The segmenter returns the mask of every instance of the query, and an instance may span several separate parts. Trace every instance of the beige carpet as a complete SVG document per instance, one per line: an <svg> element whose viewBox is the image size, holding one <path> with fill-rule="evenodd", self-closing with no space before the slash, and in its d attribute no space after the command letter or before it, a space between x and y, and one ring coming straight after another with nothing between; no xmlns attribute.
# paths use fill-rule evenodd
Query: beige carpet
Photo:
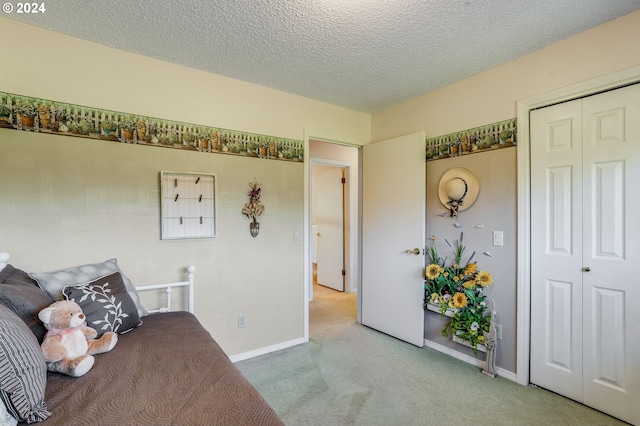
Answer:
<svg viewBox="0 0 640 426"><path fill-rule="evenodd" d="M484 375L478 368L428 348L419 348L357 324L355 295L336 292L327 288L315 286L315 299L310 305L310 341L305 344L237 363L238 367L263 395L288 426L317 425L329 426L348 425L394 425L618 425L624 423L587 407L542 389L522 386L501 377L491 378Z"/></svg>

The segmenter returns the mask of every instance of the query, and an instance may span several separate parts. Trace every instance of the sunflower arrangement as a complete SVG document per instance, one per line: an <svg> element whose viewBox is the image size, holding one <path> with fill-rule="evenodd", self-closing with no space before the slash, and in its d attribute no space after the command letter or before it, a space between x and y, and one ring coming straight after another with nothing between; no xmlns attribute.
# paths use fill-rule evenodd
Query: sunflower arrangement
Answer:
<svg viewBox="0 0 640 426"><path fill-rule="evenodd" d="M462 261L465 249L462 243L463 233L453 245L445 240L452 252L453 258L451 263L447 265L447 259L440 257L435 245L429 249L430 262L425 271L424 299L423 305L426 310L429 304L437 306L441 315L445 315L448 309L454 310L450 321L442 331L442 336L454 335L464 340L469 341L475 353L478 344L484 344L484 332L489 332L490 316L485 315L487 308L485 301L484 289L493 283L493 277L489 272L478 270L477 263L473 261L475 251L463 265Z"/></svg>

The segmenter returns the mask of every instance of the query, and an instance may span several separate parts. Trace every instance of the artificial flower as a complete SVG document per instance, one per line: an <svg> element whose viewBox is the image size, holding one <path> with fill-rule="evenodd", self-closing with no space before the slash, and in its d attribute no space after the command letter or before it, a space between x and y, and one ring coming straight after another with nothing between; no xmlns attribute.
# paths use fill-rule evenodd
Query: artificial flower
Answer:
<svg viewBox="0 0 640 426"><path fill-rule="evenodd" d="M477 269L477 263L476 262L468 264L464 271L464 275L469 275L474 273Z"/></svg>
<svg viewBox="0 0 640 426"><path fill-rule="evenodd" d="M437 279L441 272L441 269L439 265L435 264L431 264L426 268L426 272L425 274L426 278L432 280Z"/></svg>
<svg viewBox="0 0 640 426"><path fill-rule="evenodd" d="M428 249L431 260L425 271L424 298L423 302L425 310L430 305L435 305L443 316L448 315L451 319L442 331L443 336L453 335L469 343L477 354L477 345L485 342L484 333L488 332L491 320L490 316L485 314L488 308L485 302L486 296L483 290L493 283L493 277L489 272L479 271L477 263L472 261L474 252L465 263L463 259L464 249L461 233L460 240L453 245L446 241L453 254L452 260L448 265L446 259L441 259L435 246Z"/></svg>
<svg viewBox="0 0 640 426"><path fill-rule="evenodd" d="M468 302L467 296L464 293L458 292L454 294L453 298L453 302L454 308L463 308L467 306Z"/></svg>
<svg viewBox="0 0 640 426"><path fill-rule="evenodd" d="M250 191L248 191L249 200L243 207L241 213L250 218L255 222L257 217L263 214L265 210L265 206L260 202L261 189L260 185L257 181L253 181L249 183Z"/></svg>
<svg viewBox="0 0 640 426"><path fill-rule="evenodd" d="M470 281L465 281L462 285L464 288L469 289L473 288L476 284L476 281L474 280L468 280Z"/></svg>
<svg viewBox="0 0 640 426"><path fill-rule="evenodd" d="M476 281L483 287L487 287L493 283L493 279L492 275L488 272L484 271L479 271L476 277Z"/></svg>

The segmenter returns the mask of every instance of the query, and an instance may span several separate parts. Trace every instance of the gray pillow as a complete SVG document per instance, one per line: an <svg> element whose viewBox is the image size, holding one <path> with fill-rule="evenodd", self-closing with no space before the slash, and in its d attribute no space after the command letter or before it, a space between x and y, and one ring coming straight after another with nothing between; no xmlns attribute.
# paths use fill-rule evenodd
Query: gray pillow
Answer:
<svg viewBox="0 0 640 426"><path fill-rule="evenodd" d="M48 411L44 400L45 394L47 374L47 367L39 343L34 335L22 320L15 313L0 303L0 398L11 415L21 421L25 421L29 423L43 421L52 414Z"/></svg>
<svg viewBox="0 0 640 426"><path fill-rule="evenodd" d="M61 291L67 286L72 286L90 283L95 280L117 272L121 274L128 293L134 302L138 311L140 318L149 314L142 305L134 285L122 272L118 266L116 259L110 259L105 262L72 267L56 271L45 273L29 273L29 276L37 281L39 286L53 297L56 301L65 299Z"/></svg>
<svg viewBox="0 0 640 426"><path fill-rule="evenodd" d="M87 284L64 287L63 292L66 299L76 302L82 309L88 326L96 330L98 338L108 331L123 334L141 325L141 321L133 301L127 292L121 274L117 272Z"/></svg>
<svg viewBox="0 0 640 426"><path fill-rule="evenodd" d="M9 308L23 320L35 335L39 342L43 341L46 330L44 326L37 316L39 311L54 302L50 295L39 287L35 281L29 277L27 273L8 264L0 272L0 302Z"/></svg>

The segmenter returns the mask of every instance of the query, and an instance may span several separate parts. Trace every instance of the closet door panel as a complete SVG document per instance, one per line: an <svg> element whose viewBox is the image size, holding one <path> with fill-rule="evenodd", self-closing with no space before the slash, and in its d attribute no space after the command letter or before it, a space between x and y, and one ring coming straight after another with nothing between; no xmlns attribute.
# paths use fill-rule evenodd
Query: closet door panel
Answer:
<svg viewBox="0 0 640 426"><path fill-rule="evenodd" d="M582 197L581 178L582 172L581 149L581 101L574 101L531 112L531 212L532 222L531 243L532 262L531 287L531 382L578 401L582 400L582 248L582 229L581 214L576 215L582 208Z"/></svg>
<svg viewBox="0 0 640 426"><path fill-rule="evenodd" d="M640 411L637 406L640 399L640 324L637 313L640 296L640 279L637 272L640 264L640 221L638 217L640 206L640 84L584 98L583 102L584 220L584 265L589 271L583 273L584 315L583 339L584 379L584 403L633 424L640 424Z"/></svg>

